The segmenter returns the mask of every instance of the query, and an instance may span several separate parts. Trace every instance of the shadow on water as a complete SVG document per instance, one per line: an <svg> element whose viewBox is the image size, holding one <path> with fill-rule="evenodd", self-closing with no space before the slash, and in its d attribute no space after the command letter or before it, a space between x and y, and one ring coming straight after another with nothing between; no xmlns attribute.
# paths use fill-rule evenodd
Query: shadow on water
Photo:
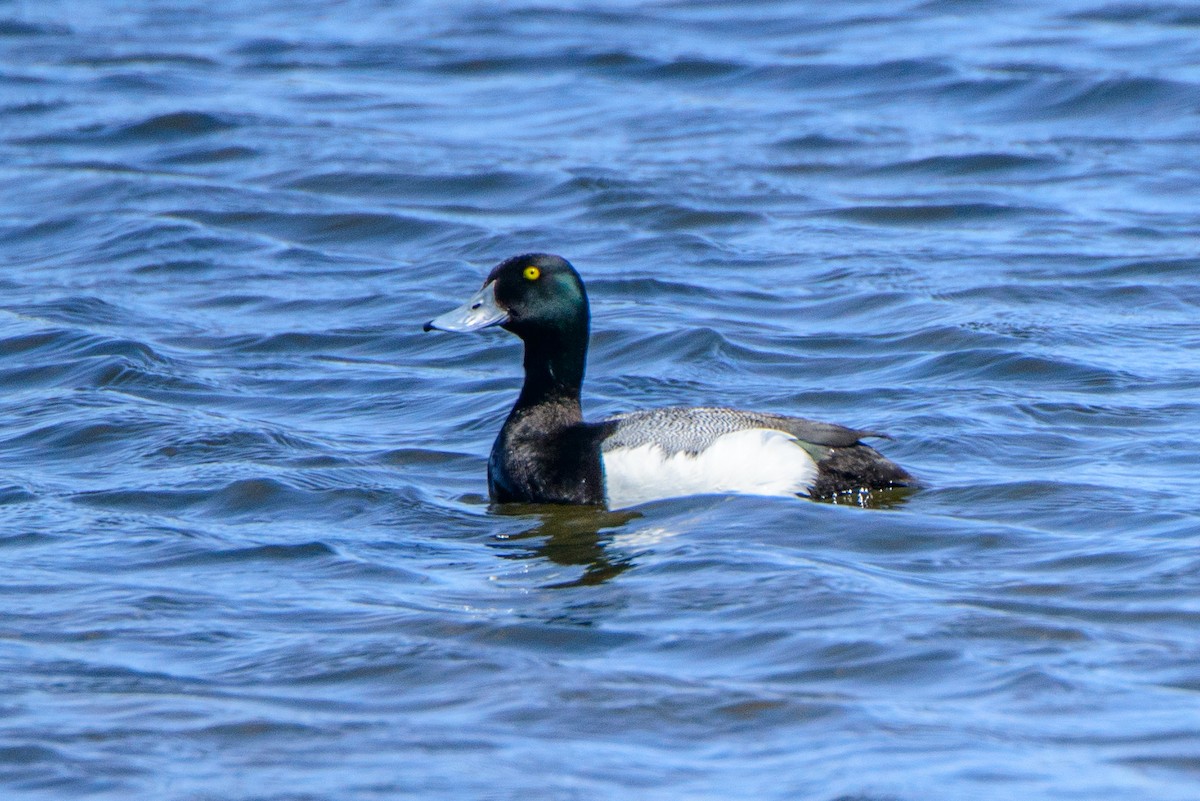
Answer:
<svg viewBox="0 0 1200 801"><path fill-rule="evenodd" d="M632 557L615 558L606 550L615 532L642 515L636 512L612 512L596 507L587 507L529 504L510 504L492 507L494 513L509 516L517 516L534 520L534 525L522 532L498 536L494 547L511 549L501 557L512 559L546 559L556 564L583 568L583 574L572 580L550 584L547 588L561 588L599 585L617 576L632 566Z"/></svg>
<svg viewBox="0 0 1200 801"><path fill-rule="evenodd" d="M898 508L908 502L910 498L926 486L922 483L915 483L908 486L898 486L881 489L868 489L862 488L837 494L829 497L819 499L815 502L836 505L850 505L865 509L877 509L884 510Z"/></svg>
<svg viewBox="0 0 1200 801"><path fill-rule="evenodd" d="M619 575L634 565L632 556L615 557L607 550L613 538L631 522L645 516L638 511L610 511L599 507L544 504L507 504L492 506L493 514L531 519L535 524L525 530L514 534L497 535L494 547L509 549L500 556L509 559L545 559L555 564L583 568L582 575L573 580L546 585L548 589L599 585ZM901 507L920 487L896 487L883 490L862 490L840 494L816 502L883 510ZM797 499L798 504L811 501ZM685 499L671 499L677 502Z"/></svg>

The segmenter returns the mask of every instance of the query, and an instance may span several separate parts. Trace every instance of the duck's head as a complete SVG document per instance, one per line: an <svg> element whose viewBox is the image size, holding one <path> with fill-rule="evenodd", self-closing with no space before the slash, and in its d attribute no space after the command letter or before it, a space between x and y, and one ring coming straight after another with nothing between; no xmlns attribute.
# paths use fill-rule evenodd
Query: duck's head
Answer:
<svg viewBox="0 0 1200 801"><path fill-rule="evenodd" d="M532 253L512 257L500 263L491 271L480 290L463 305L424 324L426 332L435 329L454 332L471 332L498 325L527 340L531 337L582 331L586 335L589 319L588 300L581 279L571 264L559 256L542 253Z"/></svg>

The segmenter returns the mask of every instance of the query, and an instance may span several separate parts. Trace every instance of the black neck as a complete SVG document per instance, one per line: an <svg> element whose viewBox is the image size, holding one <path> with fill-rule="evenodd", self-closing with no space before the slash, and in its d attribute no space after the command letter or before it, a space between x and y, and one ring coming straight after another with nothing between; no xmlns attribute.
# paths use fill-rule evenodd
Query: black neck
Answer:
<svg viewBox="0 0 1200 801"><path fill-rule="evenodd" d="M578 327L539 332L537 336L524 337L525 351L524 358L525 378L522 390L514 408L514 412L547 403L564 404L579 409L580 392L585 370L588 333L585 325L581 331Z"/></svg>

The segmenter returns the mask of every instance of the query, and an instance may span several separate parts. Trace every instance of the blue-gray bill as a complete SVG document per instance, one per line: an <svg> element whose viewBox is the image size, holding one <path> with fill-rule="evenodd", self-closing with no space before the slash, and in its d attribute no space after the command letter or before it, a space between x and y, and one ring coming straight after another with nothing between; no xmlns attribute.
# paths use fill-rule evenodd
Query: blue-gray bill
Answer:
<svg viewBox="0 0 1200 801"><path fill-rule="evenodd" d="M436 329L451 332L471 332L506 322L509 314L497 305L494 290L494 282L489 282L463 305L435 318L424 324L424 331L430 331Z"/></svg>

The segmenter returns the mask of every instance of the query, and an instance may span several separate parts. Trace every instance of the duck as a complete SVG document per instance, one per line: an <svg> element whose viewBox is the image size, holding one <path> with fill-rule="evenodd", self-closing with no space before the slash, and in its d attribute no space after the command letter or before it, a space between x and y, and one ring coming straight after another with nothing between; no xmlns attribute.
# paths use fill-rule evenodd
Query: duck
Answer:
<svg viewBox="0 0 1200 801"><path fill-rule="evenodd" d="M583 419L581 401L590 332L590 305L581 276L564 257L547 253L525 253L498 263L466 303L425 323L424 331L475 332L498 326L523 340L525 381L495 440L486 466L489 496L493 504L517 503L595 505L617 510L669 498L708 494L790 496L819 500L916 485L914 476L860 440L885 434L786 415L720 407L666 407L627 412L589 423Z"/></svg>

